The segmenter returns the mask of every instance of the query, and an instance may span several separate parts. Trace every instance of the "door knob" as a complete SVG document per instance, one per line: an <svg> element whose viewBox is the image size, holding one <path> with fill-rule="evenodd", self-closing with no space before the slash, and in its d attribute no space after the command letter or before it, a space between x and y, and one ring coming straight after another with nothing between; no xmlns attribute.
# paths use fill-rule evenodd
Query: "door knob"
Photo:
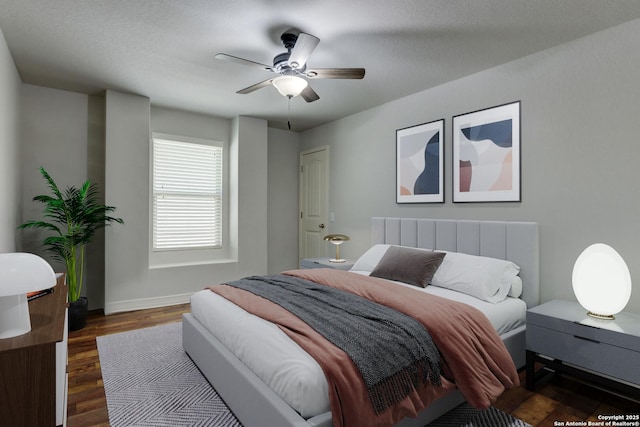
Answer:
<svg viewBox="0 0 640 427"><path fill-rule="evenodd" d="M325 226L323 223L318 226L320 229L324 229L325 227Z"/></svg>

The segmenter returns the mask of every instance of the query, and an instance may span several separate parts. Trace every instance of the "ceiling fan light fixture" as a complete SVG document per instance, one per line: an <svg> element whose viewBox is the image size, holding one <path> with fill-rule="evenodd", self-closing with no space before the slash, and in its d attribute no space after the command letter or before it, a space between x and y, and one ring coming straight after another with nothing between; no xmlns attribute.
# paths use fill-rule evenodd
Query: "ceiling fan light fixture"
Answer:
<svg viewBox="0 0 640 427"><path fill-rule="evenodd" d="M308 86L308 82L304 79L300 77L292 75L285 75L276 78L272 80L272 84L278 91L282 95L288 97L293 97L297 96Z"/></svg>

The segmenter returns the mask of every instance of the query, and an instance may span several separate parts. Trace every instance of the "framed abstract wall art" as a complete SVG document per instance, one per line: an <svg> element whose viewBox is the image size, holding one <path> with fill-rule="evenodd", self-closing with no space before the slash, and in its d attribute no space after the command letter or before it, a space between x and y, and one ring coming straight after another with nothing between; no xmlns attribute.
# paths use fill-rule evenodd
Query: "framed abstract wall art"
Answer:
<svg viewBox="0 0 640 427"><path fill-rule="evenodd" d="M396 203L440 203L444 202L443 160L444 156L444 119L396 130Z"/></svg>
<svg viewBox="0 0 640 427"><path fill-rule="evenodd" d="M516 202L521 200L520 117L520 101L511 103L453 117L452 131L453 149L453 202Z"/></svg>

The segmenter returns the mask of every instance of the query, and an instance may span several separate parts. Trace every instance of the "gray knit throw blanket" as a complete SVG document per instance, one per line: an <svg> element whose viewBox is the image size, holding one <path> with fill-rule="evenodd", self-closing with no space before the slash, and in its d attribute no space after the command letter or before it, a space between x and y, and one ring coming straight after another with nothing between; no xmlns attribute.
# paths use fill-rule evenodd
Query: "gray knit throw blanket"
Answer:
<svg viewBox="0 0 640 427"><path fill-rule="evenodd" d="M375 413L379 414L408 395L420 382L441 385L439 359L439 352L426 328L418 321L400 312L351 293L298 278L284 275L248 277L226 284L245 290L269 300L299 317L325 338L348 355L362 376Z"/></svg>

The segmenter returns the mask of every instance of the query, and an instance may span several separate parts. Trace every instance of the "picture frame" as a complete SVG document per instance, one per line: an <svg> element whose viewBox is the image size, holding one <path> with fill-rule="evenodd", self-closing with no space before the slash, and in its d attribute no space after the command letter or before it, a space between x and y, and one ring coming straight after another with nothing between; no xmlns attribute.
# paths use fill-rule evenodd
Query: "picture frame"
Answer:
<svg viewBox="0 0 640 427"><path fill-rule="evenodd" d="M455 116L452 121L453 202L521 202L521 139L520 116L521 108L520 101L514 102Z"/></svg>
<svg viewBox="0 0 640 427"><path fill-rule="evenodd" d="M444 118L435 121L396 130L396 203L400 204L407 203L444 203Z"/></svg>

